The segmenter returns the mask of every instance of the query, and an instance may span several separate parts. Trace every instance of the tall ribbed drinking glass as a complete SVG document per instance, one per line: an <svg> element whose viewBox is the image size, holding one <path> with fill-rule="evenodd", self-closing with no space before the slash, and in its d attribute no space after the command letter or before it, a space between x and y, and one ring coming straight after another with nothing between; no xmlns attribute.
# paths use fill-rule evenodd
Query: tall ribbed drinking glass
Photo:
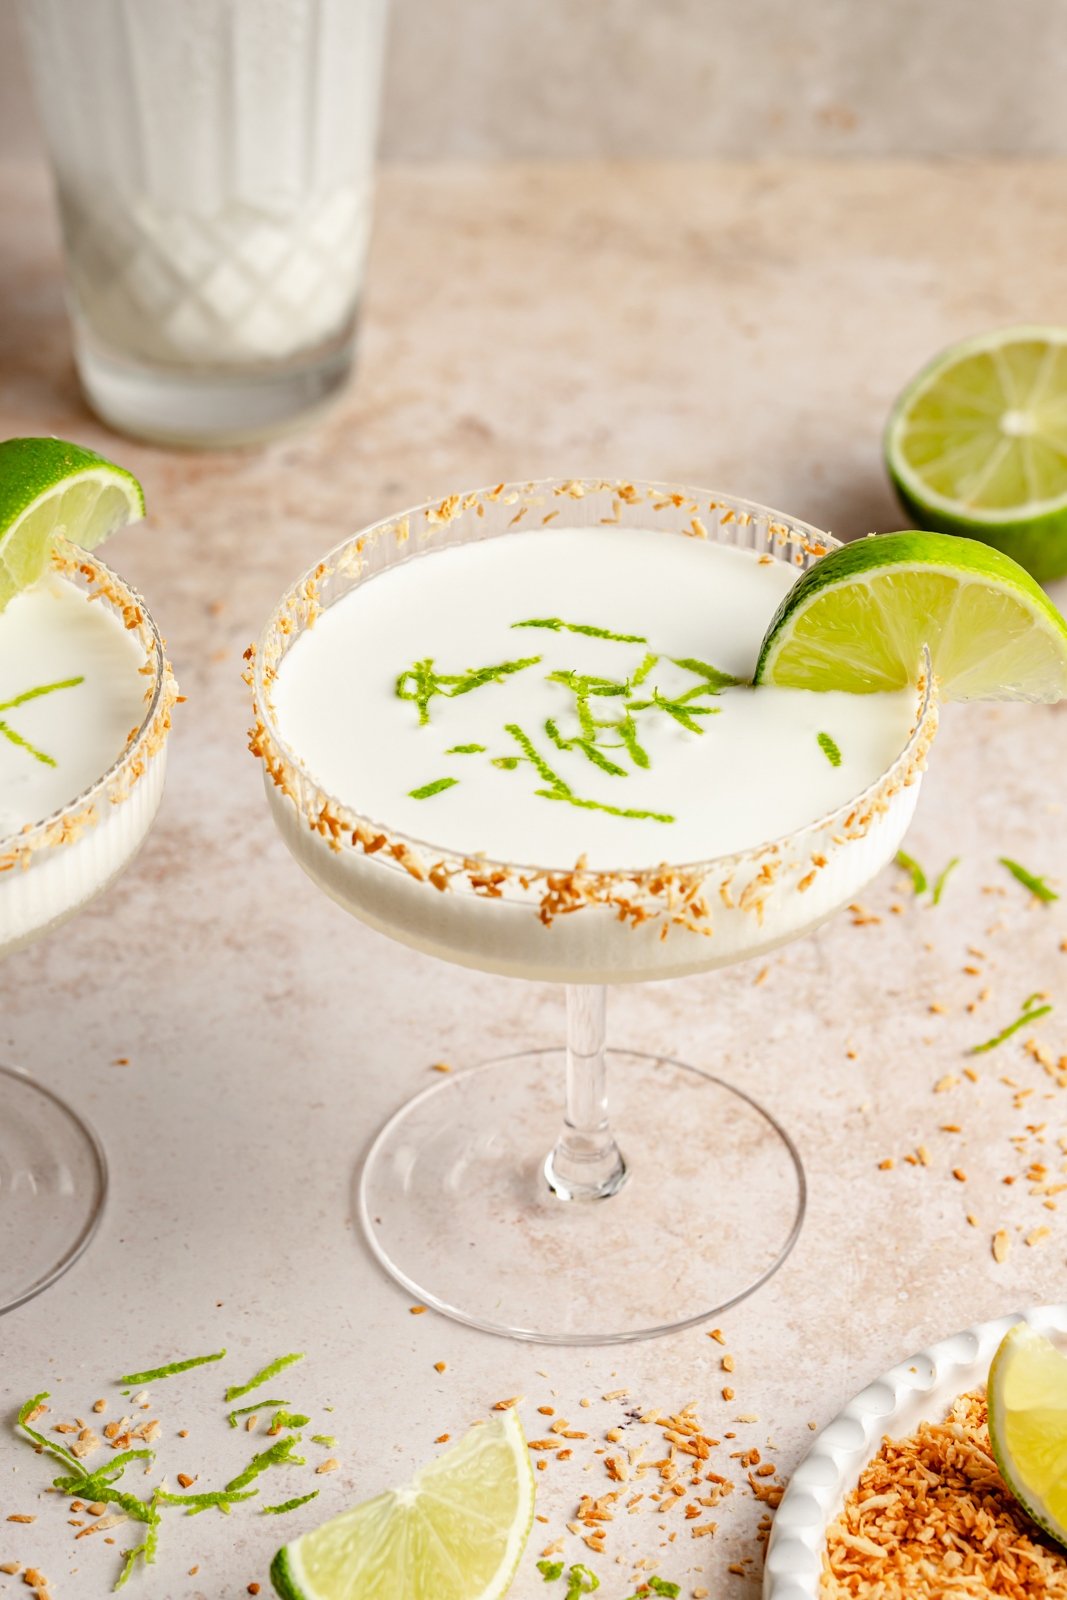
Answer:
<svg viewBox="0 0 1067 1600"><path fill-rule="evenodd" d="M225 445L280 431L328 399L345 380L351 364L372 197L386 0L20 0L39 106L51 156L64 240L76 361L87 399L104 420L128 433L174 443Z"/></svg>

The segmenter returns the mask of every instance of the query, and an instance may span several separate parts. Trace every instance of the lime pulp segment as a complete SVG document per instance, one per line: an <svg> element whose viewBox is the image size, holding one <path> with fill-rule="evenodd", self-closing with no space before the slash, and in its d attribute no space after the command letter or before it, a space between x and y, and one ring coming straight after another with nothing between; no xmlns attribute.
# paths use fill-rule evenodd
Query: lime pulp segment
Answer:
<svg viewBox="0 0 1067 1600"><path fill-rule="evenodd" d="M899 689L919 678L924 647L928 647L943 698L1054 701L1067 695L1067 623L1036 582L1005 554L976 541L929 532L903 532L872 536L837 549L814 564L783 599L762 644L754 681L798 688L866 693Z"/></svg>
<svg viewBox="0 0 1067 1600"><path fill-rule="evenodd" d="M1024 326L1000 330L956 345L931 362L906 389L893 408L885 435L885 455L890 476L908 513L920 526L982 540L1006 551L1041 580L1067 573L1067 328Z"/></svg>
<svg viewBox="0 0 1067 1600"><path fill-rule="evenodd" d="M344 1513L278 1551L271 1568L272 1583L283 1600L443 1600L500 1600L511 1584L533 1521L534 1487L527 1448L517 1413L510 1409L491 1422L471 1429L457 1445L420 1470L405 1488L388 1491Z"/></svg>
<svg viewBox="0 0 1067 1600"><path fill-rule="evenodd" d="M1017 1323L1007 1332L993 1359L988 1382L988 1414L991 1444L997 1464L1008 1487L1031 1517L1060 1544L1067 1544L1067 1358L1048 1339L1024 1323Z"/></svg>

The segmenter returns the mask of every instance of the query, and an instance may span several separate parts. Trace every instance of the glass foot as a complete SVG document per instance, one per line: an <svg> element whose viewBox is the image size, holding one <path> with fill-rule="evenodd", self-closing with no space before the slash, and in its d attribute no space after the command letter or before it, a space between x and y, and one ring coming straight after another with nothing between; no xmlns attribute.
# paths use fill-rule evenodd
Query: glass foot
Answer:
<svg viewBox="0 0 1067 1600"><path fill-rule="evenodd" d="M435 1083L398 1111L375 1141L357 1181L360 1220L375 1256L417 1301L482 1330L526 1340L575 1345L636 1341L697 1325L749 1295L779 1268L796 1241L805 1211L806 1189L801 1159L787 1134L753 1099L709 1073L664 1057L617 1050L606 1051L614 1133L626 1167L620 1185L600 1200L569 1200L550 1188L544 1167L559 1133L559 1084L567 1052L549 1048L506 1057Z"/></svg>
<svg viewBox="0 0 1067 1600"><path fill-rule="evenodd" d="M0 1316L46 1289L71 1266L89 1243L102 1214L107 1188L107 1169L104 1153L94 1132L63 1101L47 1089L13 1069L0 1066Z"/></svg>

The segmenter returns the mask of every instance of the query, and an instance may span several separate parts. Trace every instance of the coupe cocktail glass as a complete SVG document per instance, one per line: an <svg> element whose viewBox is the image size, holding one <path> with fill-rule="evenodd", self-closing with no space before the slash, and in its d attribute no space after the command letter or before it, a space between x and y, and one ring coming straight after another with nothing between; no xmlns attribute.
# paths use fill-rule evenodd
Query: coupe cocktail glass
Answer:
<svg viewBox="0 0 1067 1600"><path fill-rule="evenodd" d="M51 816L0 840L0 959L48 933L106 888L130 863L149 831L160 803L165 771L166 741L176 690L162 642L142 599L100 562L71 546L61 546L53 564L64 578L116 613L144 647L145 711L119 758L88 788ZM107 1168L100 1142L90 1125L52 1091L15 1067L0 1066L0 1314L21 1304L52 1284L82 1253L96 1229L106 1198Z"/></svg>
<svg viewBox="0 0 1067 1600"><path fill-rule="evenodd" d="M283 597L251 658L255 719L251 749L262 758L273 817L290 851L323 890L359 919L396 940L460 965L567 986L567 1047L523 1052L444 1077L400 1109L376 1137L358 1178L358 1210L371 1250L413 1297L471 1325L520 1338L570 1344L634 1340L696 1324L746 1296L780 1266L797 1238L806 1202L803 1170L790 1136L751 1096L707 1070L657 1054L605 1048L605 985L697 973L757 956L804 934L848 901L893 858L911 818L937 712L925 673L907 745L877 783L811 825L738 854L641 870L591 871L582 866L465 859L364 816L324 789L280 732L271 691L281 660L321 611L391 566L433 551L548 524L655 528L666 538L698 535L786 562L799 573L836 543L825 535L768 509L709 491L650 484L563 481L505 486L448 498L376 524L337 548ZM556 1095L566 1083L562 1127Z"/></svg>

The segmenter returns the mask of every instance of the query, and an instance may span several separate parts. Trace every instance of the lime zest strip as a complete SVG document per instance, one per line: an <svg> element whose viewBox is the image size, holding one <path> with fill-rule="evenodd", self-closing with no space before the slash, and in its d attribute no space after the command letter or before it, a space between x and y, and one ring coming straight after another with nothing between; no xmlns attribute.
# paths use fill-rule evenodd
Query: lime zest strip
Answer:
<svg viewBox="0 0 1067 1600"><path fill-rule="evenodd" d="M237 1491L225 1489L223 1490L189 1494L174 1494L164 1490L157 1490L157 1497L162 1504L195 1508L202 1510L215 1507L226 1510L230 1504L246 1500L258 1495L258 1490Z"/></svg>
<svg viewBox="0 0 1067 1600"><path fill-rule="evenodd" d="M999 862L1021 885L1029 890L1031 894L1044 903L1051 903L1060 897L1058 893L1050 887L1046 879L1032 873L1018 862L1006 857L999 857Z"/></svg>
<svg viewBox="0 0 1067 1600"><path fill-rule="evenodd" d="M294 1456L293 1451L300 1438L299 1434L291 1434L278 1439L273 1445L255 1455L241 1473L229 1481L225 1486L225 1492L229 1492L243 1489L259 1475L271 1467L285 1463L295 1465L305 1465L305 1459Z"/></svg>
<svg viewBox="0 0 1067 1600"><path fill-rule="evenodd" d="M624 643L647 644L647 639L643 636L623 633L592 625L571 623L559 618L545 618L520 621L510 624L513 629L526 628L545 629L557 632L564 631L581 635Z"/></svg>
<svg viewBox="0 0 1067 1600"><path fill-rule="evenodd" d="M311 1436L311 1442L327 1448L333 1448L336 1444L336 1437L331 1435L321 1434L316 1434Z"/></svg>
<svg viewBox="0 0 1067 1600"><path fill-rule="evenodd" d="M50 1453L67 1466L71 1468L80 1479L87 1479L90 1475L77 1459L61 1445L54 1442L33 1428L27 1420L37 1407L50 1397L50 1392L42 1391L25 1402L18 1412L17 1425L42 1450Z"/></svg>
<svg viewBox="0 0 1067 1600"><path fill-rule="evenodd" d="M176 1375L203 1365L216 1362L224 1358L227 1353L224 1349L215 1353L181 1360L156 1368L125 1375L116 1380L117 1384L126 1386L141 1385Z"/></svg>
<svg viewBox="0 0 1067 1600"><path fill-rule="evenodd" d="M827 732L818 732L817 737L817 743L831 765L836 768L841 766L842 758L840 750L835 740Z"/></svg>
<svg viewBox="0 0 1067 1600"><path fill-rule="evenodd" d="M997 1047L1027 1024L1049 1013L1054 1009L1052 1004L1035 1005L1035 1001L1041 998L1041 993L1037 992L1025 1001L1020 1016L992 1038L971 1048L970 1054L984 1053Z"/></svg>
<svg viewBox="0 0 1067 1600"><path fill-rule="evenodd" d="M229 1426L235 1430L238 1426L237 1418L271 1408L288 1406L291 1402L286 1399L267 1398L244 1407L238 1408L228 1413Z"/></svg>
<svg viewBox="0 0 1067 1600"><path fill-rule="evenodd" d="M926 874L920 863L914 858L902 850L899 850L895 858L895 863L910 875L914 894L918 896L924 893L928 887L928 882Z"/></svg>
<svg viewBox="0 0 1067 1600"><path fill-rule="evenodd" d="M278 1504L261 1507L261 1514L269 1514L274 1515L283 1514L298 1508L317 1497L320 1491L314 1490L304 1495L298 1496Z"/></svg>
<svg viewBox="0 0 1067 1600"><path fill-rule="evenodd" d="M279 1357L258 1372L246 1384L231 1386L225 1392L224 1398L228 1402L241 1398L288 1367L304 1359L304 1352L287 1354Z"/></svg>
<svg viewBox="0 0 1067 1600"><path fill-rule="evenodd" d="M450 776L446 776L431 781L409 792L409 797L418 800L428 799L458 784L459 780Z"/></svg>
<svg viewBox="0 0 1067 1600"><path fill-rule="evenodd" d="M962 858L958 856L950 860L934 882L932 893L932 904L935 906L939 904L948 880L952 873L959 864Z"/></svg>

